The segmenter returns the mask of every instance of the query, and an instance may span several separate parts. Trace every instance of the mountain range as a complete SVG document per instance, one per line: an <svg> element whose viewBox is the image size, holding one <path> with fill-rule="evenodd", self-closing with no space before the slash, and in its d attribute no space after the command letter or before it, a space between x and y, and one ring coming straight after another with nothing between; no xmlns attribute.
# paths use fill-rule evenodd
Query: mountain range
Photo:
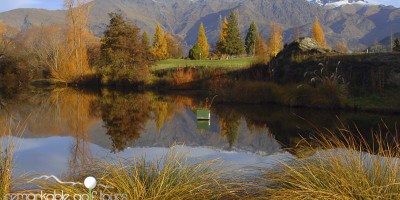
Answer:
<svg viewBox="0 0 400 200"><path fill-rule="evenodd" d="M309 36L315 19L318 18L323 27L330 46L342 40L347 42L349 47L354 50L362 49L383 39L393 33L400 32L400 9L393 6L375 5L368 2L373 0L345 0L348 4L333 7L323 5L341 1L337 0L306 0L187 0L94 0L90 15L90 28L96 35L100 36L107 26L109 19L107 13L114 12L122 13L128 19L149 33L153 33L157 23L161 24L165 30L183 39L188 47L195 43L200 23L204 23L209 41L212 45L218 40L220 28L220 19L229 15L230 10L234 10L239 16L240 29L244 38L250 22L255 21L262 36L268 37L271 22L276 22L282 26L286 43L293 38L294 30L300 28L302 36ZM21 29L33 25L60 23L65 19L65 11L61 10L25 9L18 9L0 13L0 20L10 25ZM366 3L356 3L361 1Z"/></svg>
<svg viewBox="0 0 400 200"><path fill-rule="evenodd" d="M354 4L370 6L371 5L382 5L389 6L400 7L400 1L396 0L308 0L309 2L323 6L332 7L339 7L341 6Z"/></svg>

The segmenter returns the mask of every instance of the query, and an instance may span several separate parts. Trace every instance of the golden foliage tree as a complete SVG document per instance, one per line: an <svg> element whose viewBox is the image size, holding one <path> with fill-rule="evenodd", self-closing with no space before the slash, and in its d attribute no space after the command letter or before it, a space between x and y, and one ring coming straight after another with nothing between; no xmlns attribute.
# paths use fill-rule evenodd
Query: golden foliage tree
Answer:
<svg viewBox="0 0 400 200"><path fill-rule="evenodd" d="M264 37L260 36L259 35L255 45L255 54L260 61L265 62L265 63L269 61L269 59L270 59L268 50L266 41L265 41Z"/></svg>
<svg viewBox="0 0 400 200"><path fill-rule="evenodd" d="M220 22L221 29L220 32L220 37L216 45L217 51L221 53L225 52L225 41L228 34L228 25L229 23L226 17L224 17L224 20Z"/></svg>
<svg viewBox="0 0 400 200"><path fill-rule="evenodd" d="M165 39L167 43L168 54L168 58L182 58L183 56L183 49L182 45L178 42L176 38L173 37L170 33L166 33L165 35Z"/></svg>
<svg viewBox="0 0 400 200"><path fill-rule="evenodd" d="M91 35L88 26L88 18L90 9L90 5L87 0L65 0L64 2L67 9L67 22L69 29L68 46L70 47L71 55L70 62L68 66L68 70L70 75L67 79L71 79L67 81L75 81L72 79L81 79L88 74L92 72L89 66L88 55L88 39Z"/></svg>
<svg viewBox="0 0 400 200"><path fill-rule="evenodd" d="M312 36L317 42L321 47L326 48L327 46L327 45L324 32L320 24L318 19L316 19L312 30Z"/></svg>
<svg viewBox="0 0 400 200"><path fill-rule="evenodd" d="M268 41L269 52L271 57L273 57L275 56L282 50L283 46L283 36L281 27L276 23L273 22L271 25L271 33L270 37Z"/></svg>
<svg viewBox="0 0 400 200"><path fill-rule="evenodd" d="M220 40L225 40L226 36L227 38L228 31L227 33L228 29L228 21L226 17L224 17L224 19L221 25L221 27Z"/></svg>
<svg viewBox="0 0 400 200"><path fill-rule="evenodd" d="M152 53L154 57L156 60L160 60L167 59L168 57L168 47L167 42L164 36L164 32L160 24L157 24L156 31L153 37Z"/></svg>
<svg viewBox="0 0 400 200"><path fill-rule="evenodd" d="M70 68L68 67L74 66L70 64L70 46L66 45L68 43L68 39L65 38L65 26L59 25L52 25L50 26L39 26L41 27L34 26L29 29L25 30L24 34L21 34L19 41L22 43L24 52L30 58L27 63L34 69L40 70L44 70L49 71L51 76L56 79L65 80L69 77L73 78L75 74L71 74Z"/></svg>
<svg viewBox="0 0 400 200"><path fill-rule="evenodd" d="M208 40L206 35L205 30L203 23L201 23L199 29L197 43L201 51L201 55L202 59L207 59L209 56L210 47L208 43Z"/></svg>

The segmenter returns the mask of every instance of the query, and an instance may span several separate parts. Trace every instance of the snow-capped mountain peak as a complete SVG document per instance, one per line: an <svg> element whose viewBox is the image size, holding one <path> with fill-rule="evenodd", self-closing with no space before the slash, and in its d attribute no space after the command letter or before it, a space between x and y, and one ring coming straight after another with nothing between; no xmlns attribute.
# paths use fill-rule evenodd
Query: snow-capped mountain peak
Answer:
<svg viewBox="0 0 400 200"><path fill-rule="evenodd" d="M309 2L317 4L322 6L335 7L339 7L345 5L353 4L364 5L380 5L391 6L400 7L400 0L308 0Z"/></svg>

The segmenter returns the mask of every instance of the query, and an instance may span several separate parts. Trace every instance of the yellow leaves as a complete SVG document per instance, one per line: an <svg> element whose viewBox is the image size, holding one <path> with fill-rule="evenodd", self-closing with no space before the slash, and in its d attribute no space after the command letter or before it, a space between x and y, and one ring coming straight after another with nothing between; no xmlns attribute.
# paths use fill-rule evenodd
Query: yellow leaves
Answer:
<svg viewBox="0 0 400 200"><path fill-rule="evenodd" d="M312 30L312 36L322 48L327 48L327 45L325 37L324 32L320 24L318 19L316 19Z"/></svg>
<svg viewBox="0 0 400 200"><path fill-rule="evenodd" d="M225 17L223 21L221 26L220 41L226 40L224 39L227 37L228 33L227 34L228 28L228 21L226 17Z"/></svg>
<svg viewBox="0 0 400 200"><path fill-rule="evenodd" d="M201 54L202 59L207 59L209 56L210 47L208 43L207 37L205 31L203 23L202 22L199 28L198 38L197 43L198 44L200 49L201 49Z"/></svg>
<svg viewBox="0 0 400 200"><path fill-rule="evenodd" d="M270 38L268 42L268 46L270 51L270 56L274 57L275 56L280 52L283 47L283 36L281 27L277 24L273 22L271 25L271 34Z"/></svg>
<svg viewBox="0 0 400 200"><path fill-rule="evenodd" d="M88 27L88 19L90 7L85 0L65 0L65 4L68 10L67 20L69 36L68 39L68 45L70 48L72 56L67 64L65 77L67 82L77 81L77 79L82 79L85 75L91 74L91 70L89 66L87 51L87 44L91 34Z"/></svg>
<svg viewBox="0 0 400 200"><path fill-rule="evenodd" d="M153 43L151 52L156 60L162 60L168 58L168 46L167 41L164 36L164 32L160 24L157 24L156 31L153 37Z"/></svg>

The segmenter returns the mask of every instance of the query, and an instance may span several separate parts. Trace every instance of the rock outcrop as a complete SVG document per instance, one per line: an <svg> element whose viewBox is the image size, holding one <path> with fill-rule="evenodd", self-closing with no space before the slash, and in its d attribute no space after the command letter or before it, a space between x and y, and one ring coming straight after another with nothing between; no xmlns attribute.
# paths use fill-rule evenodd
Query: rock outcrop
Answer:
<svg viewBox="0 0 400 200"><path fill-rule="evenodd" d="M287 45L276 57L276 59L285 59L290 58L294 56L301 55L307 55L324 54L329 53L334 51L330 49L320 47L316 40L312 38L304 37L306 38L301 38Z"/></svg>

